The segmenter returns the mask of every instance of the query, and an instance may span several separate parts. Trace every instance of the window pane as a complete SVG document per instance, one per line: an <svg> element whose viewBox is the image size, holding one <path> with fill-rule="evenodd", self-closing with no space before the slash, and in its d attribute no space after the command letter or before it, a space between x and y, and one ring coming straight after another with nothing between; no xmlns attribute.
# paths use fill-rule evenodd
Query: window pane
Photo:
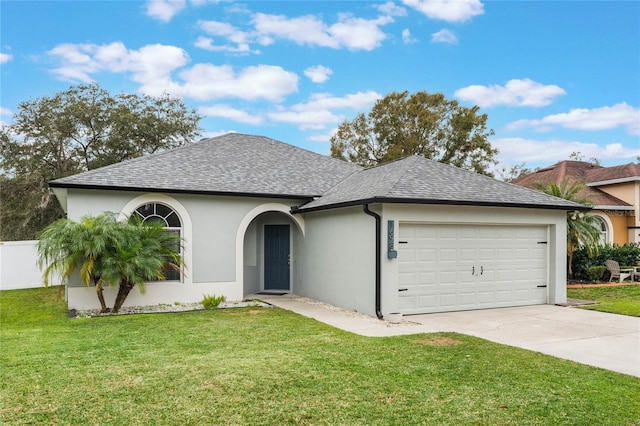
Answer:
<svg viewBox="0 0 640 426"><path fill-rule="evenodd" d="M179 238L181 235L181 223L177 214L169 207L165 205L157 203L148 203L136 209L130 220L137 216L141 217L144 223L158 222L165 228L174 228L166 231L176 234ZM164 271L165 280L170 281L180 281L181 277L181 272L178 268L177 270L167 265ZM175 251L181 252L180 241L176 241Z"/></svg>
<svg viewBox="0 0 640 426"><path fill-rule="evenodd" d="M179 218L176 213L172 211L166 218L166 222L168 227L175 228L179 228L181 227L181 223Z"/></svg>
<svg viewBox="0 0 640 426"><path fill-rule="evenodd" d="M145 218L153 214L154 212L154 205L151 203L142 206L135 210L144 218Z"/></svg>
<svg viewBox="0 0 640 426"><path fill-rule="evenodd" d="M161 204L156 204L156 209L155 213L159 216L164 218L173 213L173 210L165 205Z"/></svg>
<svg viewBox="0 0 640 426"><path fill-rule="evenodd" d="M180 279L180 270L173 269L172 267L168 266L166 271L165 272L165 279L168 280L174 280L179 281ZM172 233L179 237L180 237L180 230L167 230L167 232ZM180 241L176 241L174 248L174 250L180 252Z"/></svg>
<svg viewBox="0 0 640 426"><path fill-rule="evenodd" d="M164 227L167 227L167 223L164 218L157 216L153 215L155 216L150 216L144 219L143 223L157 223Z"/></svg>

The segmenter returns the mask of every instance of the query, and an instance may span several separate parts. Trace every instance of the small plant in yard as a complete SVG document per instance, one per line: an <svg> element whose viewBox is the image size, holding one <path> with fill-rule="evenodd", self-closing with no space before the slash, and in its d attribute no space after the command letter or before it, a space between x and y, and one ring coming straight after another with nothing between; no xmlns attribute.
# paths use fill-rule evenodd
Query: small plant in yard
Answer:
<svg viewBox="0 0 640 426"><path fill-rule="evenodd" d="M592 266L587 269L587 277L590 281L595 282L599 282L602 278L604 274L607 269L606 266Z"/></svg>
<svg viewBox="0 0 640 426"><path fill-rule="evenodd" d="M212 309L216 308L222 303L226 301L226 297L223 295L219 296L213 295L203 295L203 299L202 302L203 306L207 309Z"/></svg>

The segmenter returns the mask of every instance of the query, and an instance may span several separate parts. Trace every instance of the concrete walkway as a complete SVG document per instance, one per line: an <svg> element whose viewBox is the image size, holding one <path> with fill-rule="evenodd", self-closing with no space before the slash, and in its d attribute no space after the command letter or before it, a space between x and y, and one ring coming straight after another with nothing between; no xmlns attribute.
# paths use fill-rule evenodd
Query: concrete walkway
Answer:
<svg viewBox="0 0 640 426"><path fill-rule="evenodd" d="M275 306L309 317L344 330L365 336L376 337L437 332L455 332L479 337L490 341L531 350L574 361L634 376L640 377L640 318L550 305L543 305L406 316L400 324L396 324L337 308L314 300L293 295L276 296L268 295L255 295L255 297Z"/></svg>

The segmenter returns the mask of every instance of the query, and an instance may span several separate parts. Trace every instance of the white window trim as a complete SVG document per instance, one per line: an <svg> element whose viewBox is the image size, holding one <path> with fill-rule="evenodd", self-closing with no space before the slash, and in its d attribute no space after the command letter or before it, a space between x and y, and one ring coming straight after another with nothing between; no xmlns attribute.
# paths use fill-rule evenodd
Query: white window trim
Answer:
<svg viewBox="0 0 640 426"><path fill-rule="evenodd" d="M141 195L129 201L122 209L119 215L119 220L127 220L134 212L138 208L142 205L150 203L155 203L164 204L173 209L179 217L182 225L183 251L184 271L182 274L182 283L189 284L193 283L192 272L192 222L189 214L182 204L172 197L165 194L155 194L151 193Z"/></svg>
<svg viewBox="0 0 640 426"><path fill-rule="evenodd" d="M610 219L606 214L598 212L593 212L593 211L588 213L589 215L597 217L603 220L605 224L606 230L606 234L605 243L612 244L613 242L613 225Z"/></svg>

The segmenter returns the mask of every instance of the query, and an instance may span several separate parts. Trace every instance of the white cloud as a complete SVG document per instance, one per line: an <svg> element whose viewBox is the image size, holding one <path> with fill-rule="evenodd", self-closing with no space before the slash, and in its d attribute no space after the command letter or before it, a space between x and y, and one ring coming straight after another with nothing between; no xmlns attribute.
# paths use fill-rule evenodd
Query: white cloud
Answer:
<svg viewBox="0 0 640 426"><path fill-rule="evenodd" d="M317 133L309 136L308 139L315 142L328 143L329 143L331 138L337 131L337 127L334 128L328 131L326 131L322 133Z"/></svg>
<svg viewBox="0 0 640 426"><path fill-rule="evenodd" d="M13 60L13 55L4 53L0 53L0 64L3 64Z"/></svg>
<svg viewBox="0 0 640 426"><path fill-rule="evenodd" d="M327 81L333 72L330 68L325 67L321 65L316 65L318 66L313 66L306 69L304 73L312 82L317 83L323 83Z"/></svg>
<svg viewBox="0 0 640 426"><path fill-rule="evenodd" d="M457 44L458 40L455 34L449 30L443 29L431 35L431 41L435 43L440 43Z"/></svg>
<svg viewBox="0 0 640 426"><path fill-rule="evenodd" d="M280 38L290 40L298 44L326 47L337 49L344 48L352 50L365 50L369 51L379 46L387 36L379 27L392 22L392 18L387 16L372 20L353 17L347 14L341 14L337 23L328 25L318 18L311 15L293 18L289 18L283 15L274 15L258 13L253 16L253 23L258 34L258 38L262 44L271 44L275 38Z"/></svg>
<svg viewBox="0 0 640 426"><path fill-rule="evenodd" d="M134 81L151 85L155 84L158 79L164 80L168 74L177 68L185 65L189 60L187 53L182 49L176 47L156 44L144 46L139 50L129 50L120 42L106 45L84 44L61 44L46 53L59 61L59 66L50 71L62 80L88 82L92 81L91 74L101 72L132 72Z"/></svg>
<svg viewBox="0 0 640 426"><path fill-rule="evenodd" d="M220 117L243 123L258 125L263 123L263 118L254 114L249 114L248 112L237 109L228 105L220 104L218 105L205 106L198 109L199 113L211 117Z"/></svg>
<svg viewBox="0 0 640 426"><path fill-rule="evenodd" d="M186 96L200 100L208 100L229 97L251 100L264 99L276 102L280 101L287 95L297 92L298 76L294 73L285 70L278 66L261 65L248 67L236 73L230 65L218 66L210 64L198 64L193 67L180 73L180 77L185 81L181 92Z"/></svg>
<svg viewBox="0 0 640 426"><path fill-rule="evenodd" d="M92 82L92 74L101 72L124 73L130 74L132 80L141 84L139 91L152 96L160 96L166 93L175 96L185 96L199 100L208 100L228 97L252 100L263 99L280 102L286 95L297 92L298 76L278 66L260 65L245 68L236 73L231 66L217 66L210 64L198 64L179 73L180 81L173 78L174 72L188 64L189 58L185 50L177 47L157 44L143 46L138 50L129 50L121 42L106 45L80 44L65 44L57 46L47 53L59 62L59 66L53 69L52 73L64 80L86 82Z"/></svg>
<svg viewBox="0 0 640 426"><path fill-rule="evenodd" d="M549 140L545 141L519 138L498 138L491 140L491 144L495 147L499 149L500 153L498 156L502 162L514 164L523 162L530 163L537 162L549 164L568 159L572 152L579 152L586 158L597 158L601 160L612 159L623 159L634 158L640 155L640 147L636 149L632 149L625 147L619 143L614 143L604 146L600 146L594 143L588 143L575 141L555 140Z"/></svg>
<svg viewBox="0 0 640 426"><path fill-rule="evenodd" d="M198 26L209 35L216 36L222 36L235 43L240 44L246 44L252 36L247 32L239 30L229 23L217 21L199 21Z"/></svg>
<svg viewBox="0 0 640 426"><path fill-rule="evenodd" d="M539 131L546 131L551 130L553 126L558 125L565 128L590 131L612 129L618 127L625 127L628 133L634 135L640 135L640 108L635 108L625 103L619 103L610 107L608 106L592 109L574 109L567 113L563 113L551 115L539 120L518 120L507 125L507 129L512 130L528 127L532 127Z"/></svg>
<svg viewBox="0 0 640 426"><path fill-rule="evenodd" d="M178 84L172 81L171 77L171 73L175 70L185 65L189 62L189 58L187 54L183 49L173 46L155 44L146 46L136 51L131 51L130 58L129 70L133 72L132 80L142 84L140 90L147 95L156 96L160 96L166 93L180 95L180 89Z"/></svg>
<svg viewBox="0 0 640 426"><path fill-rule="evenodd" d="M409 29L404 29L402 32L402 37L403 43L408 44L412 43L416 41L416 39L411 36L411 33Z"/></svg>
<svg viewBox="0 0 640 426"><path fill-rule="evenodd" d="M11 115L13 114L11 110L7 108L3 107L0 107L0 116L5 115Z"/></svg>
<svg viewBox="0 0 640 426"><path fill-rule="evenodd" d="M453 94L459 98L474 103L482 107L491 107L500 105L515 106L531 106L536 107L545 106L551 104L556 97L565 94L565 90L556 85L544 85L528 79L513 79L507 82L505 86L493 85L489 86L473 85L459 89Z"/></svg>
<svg viewBox="0 0 640 426"><path fill-rule="evenodd" d="M387 16L406 16L408 12L404 8L397 5L393 1L389 1L376 7L378 11Z"/></svg>
<svg viewBox="0 0 640 426"><path fill-rule="evenodd" d="M200 35L194 44L197 47L206 50L213 51L217 51L242 54L247 53L260 53L260 50L252 50L248 43L241 43L235 46L227 45L215 45L213 39L201 36Z"/></svg>
<svg viewBox="0 0 640 426"><path fill-rule="evenodd" d="M146 9L147 15L151 17L168 23L176 14L186 7L186 0L150 0L147 2Z"/></svg>
<svg viewBox="0 0 640 426"><path fill-rule="evenodd" d="M171 72L189 63L189 58L185 50L177 47L157 44L143 46L140 50L128 50L124 44L118 42L105 45L85 44L60 44L47 53L59 62L59 66L50 71L62 80L87 83L93 81L91 75L100 72L123 73L130 73L132 80L141 84L140 90L147 95L157 96L167 93L179 95L180 88L171 78Z"/></svg>
<svg viewBox="0 0 640 426"><path fill-rule="evenodd" d="M432 19L443 20L449 22L463 22L468 20L475 16L484 14L483 5L479 0L403 0L404 4L422 13Z"/></svg>
<svg viewBox="0 0 640 426"><path fill-rule="evenodd" d="M271 120L290 123L298 125L302 130L311 129L323 129L330 125L334 125L339 123L345 119L345 116L333 111L343 109L360 110L371 106L377 100L381 98L381 95L372 91L349 94L343 97L337 97L326 94L319 94L313 95L307 103L303 103L297 104L289 108L280 107L275 111L268 114L268 116Z"/></svg>

